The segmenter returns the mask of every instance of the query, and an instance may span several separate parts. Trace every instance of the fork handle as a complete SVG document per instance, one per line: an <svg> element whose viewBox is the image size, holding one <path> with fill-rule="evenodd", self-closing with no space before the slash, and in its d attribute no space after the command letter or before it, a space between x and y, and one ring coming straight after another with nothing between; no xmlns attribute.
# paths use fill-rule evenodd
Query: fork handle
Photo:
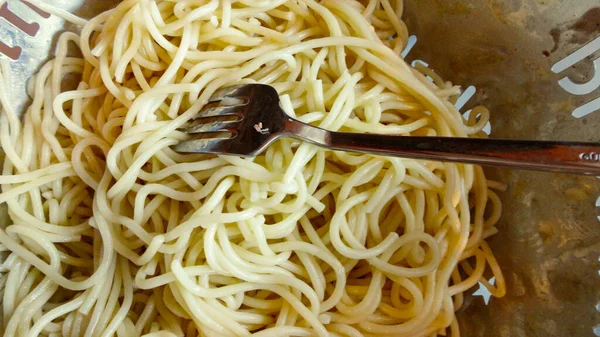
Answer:
<svg viewBox="0 0 600 337"><path fill-rule="evenodd" d="M600 144L594 143L493 139L442 137L416 137L334 132L326 132L306 133L300 132L299 136L309 141L337 150L368 153L409 158L455 162L494 166L501 166L525 169L587 175L600 175Z"/></svg>

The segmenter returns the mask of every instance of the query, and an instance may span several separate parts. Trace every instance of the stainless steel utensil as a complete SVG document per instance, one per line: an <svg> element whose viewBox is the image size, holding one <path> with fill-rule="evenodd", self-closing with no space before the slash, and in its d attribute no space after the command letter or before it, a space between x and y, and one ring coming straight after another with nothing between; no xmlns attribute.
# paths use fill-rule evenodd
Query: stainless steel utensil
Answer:
<svg viewBox="0 0 600 337"><path fill-rule="evenodd" d="M195 120L180 130L190 133L190 139L180 143L173 148L179 152L225 154L244 156L254 156L260 153L275 140L282 137L294 137L329 149L423 159L501 166L546 171L573 173L589 175L600 175L600 145L595 143L511 140L472 138L395 136L388 135L336 132L329 131L303 123L287 115L280 106L278 93L272 86L260 84L248 84L225 88L214 94Z"/></svg>

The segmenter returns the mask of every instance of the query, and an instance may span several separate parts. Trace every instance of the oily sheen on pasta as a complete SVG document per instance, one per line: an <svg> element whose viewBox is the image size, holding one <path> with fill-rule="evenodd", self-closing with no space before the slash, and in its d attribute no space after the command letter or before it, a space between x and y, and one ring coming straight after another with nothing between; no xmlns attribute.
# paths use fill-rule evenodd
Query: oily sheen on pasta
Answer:
<svg viewBox="0 0 600 337"><path fill-rule="evenodd" d="M184 336L460 336L455 313L462 305L463 293L481 281L496 297L506 293L502 275L485 239L493 234L502 208L495 190L503 185L488 181L480 167L331 151L289 139L277 141L263 155L250 159L226 156L176 154L170 147L188 136L177 130L196 115L215 91L229 85L258 82L275 86L287 113L303 121L330 130L411 135L481 137L489 112L478 107L466 121L452 104L461 90L425 68L413 69L400 56L409 35L401 18L404 4L398 0L179 0L127 0L87 22L45 4L39 7L83 25L79 33L62 33L53 56L29 82L28 90L33 102L21 119L12 108L7 91L11 90L10 63L2 60L0 142L5 155L1 181L0 203L6 203L12 223L0 230L0 250L4 259L0 267L0 327L5 336L165 337ZM485 280L495 275L496 287Z"/></svg>

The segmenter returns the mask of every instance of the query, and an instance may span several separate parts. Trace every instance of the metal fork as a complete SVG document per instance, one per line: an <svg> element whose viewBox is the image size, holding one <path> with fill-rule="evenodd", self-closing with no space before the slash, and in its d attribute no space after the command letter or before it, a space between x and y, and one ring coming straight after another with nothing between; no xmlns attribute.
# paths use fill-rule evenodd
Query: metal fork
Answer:
<svg viewBox="0 0 600 337"><path fill-rule="evenodd" d="M264 151L269 144L282 137L292 137L334 150L348 151L409 158L499 166L536 170L591 175L600 175L600 144L594 143L469 138L393 136L389 135L336 132L329 131L303 123L287 115L280 106L278 93L272 86L258 84L248 84L224 88L215 93L196 118L180 129L188 133L190 138L174 146L175 151L183 153L199 153L253 157Z"/></svg>

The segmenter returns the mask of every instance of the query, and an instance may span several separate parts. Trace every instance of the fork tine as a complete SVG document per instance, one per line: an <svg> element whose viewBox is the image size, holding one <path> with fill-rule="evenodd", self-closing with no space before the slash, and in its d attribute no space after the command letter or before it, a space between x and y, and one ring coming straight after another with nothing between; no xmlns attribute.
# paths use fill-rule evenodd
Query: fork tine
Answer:
<svg viewBox="0 0 600 337"><path fill-rule="evenodd" d="M213 102L217 102L223 100L224 98L231 97L241 94L240 90L248 86L249 85L234 85L232 86L227 87L217 90L209 99L209 103Z"/></svg>
<svg viewBox="0 0 600 337"><path fill-rule="evenodd" d="M178 152L185 153L214 154L227 154L228 145L232 141L229 139L221 139L217 138L215 139L195 139L181 142L174 146L173 149Z"/></svg>
<svg viewBox="0 0 600 337"><path fill-rule="evenodd" d="M239 125L240 120L224 120L220 121L217 121L205 123L199 123L191 125L188 127L181 128L180 130L189 134L194 134L212 132L223 130L229 128L234 128Z"/></svg>
<svg viewBox="0 0 600 337"><path fill-rule="evenodd" d="M210 106L199 111L196 118L209 117L225 116L232 115L239 115L242 110L240 106Z"/></svg>

